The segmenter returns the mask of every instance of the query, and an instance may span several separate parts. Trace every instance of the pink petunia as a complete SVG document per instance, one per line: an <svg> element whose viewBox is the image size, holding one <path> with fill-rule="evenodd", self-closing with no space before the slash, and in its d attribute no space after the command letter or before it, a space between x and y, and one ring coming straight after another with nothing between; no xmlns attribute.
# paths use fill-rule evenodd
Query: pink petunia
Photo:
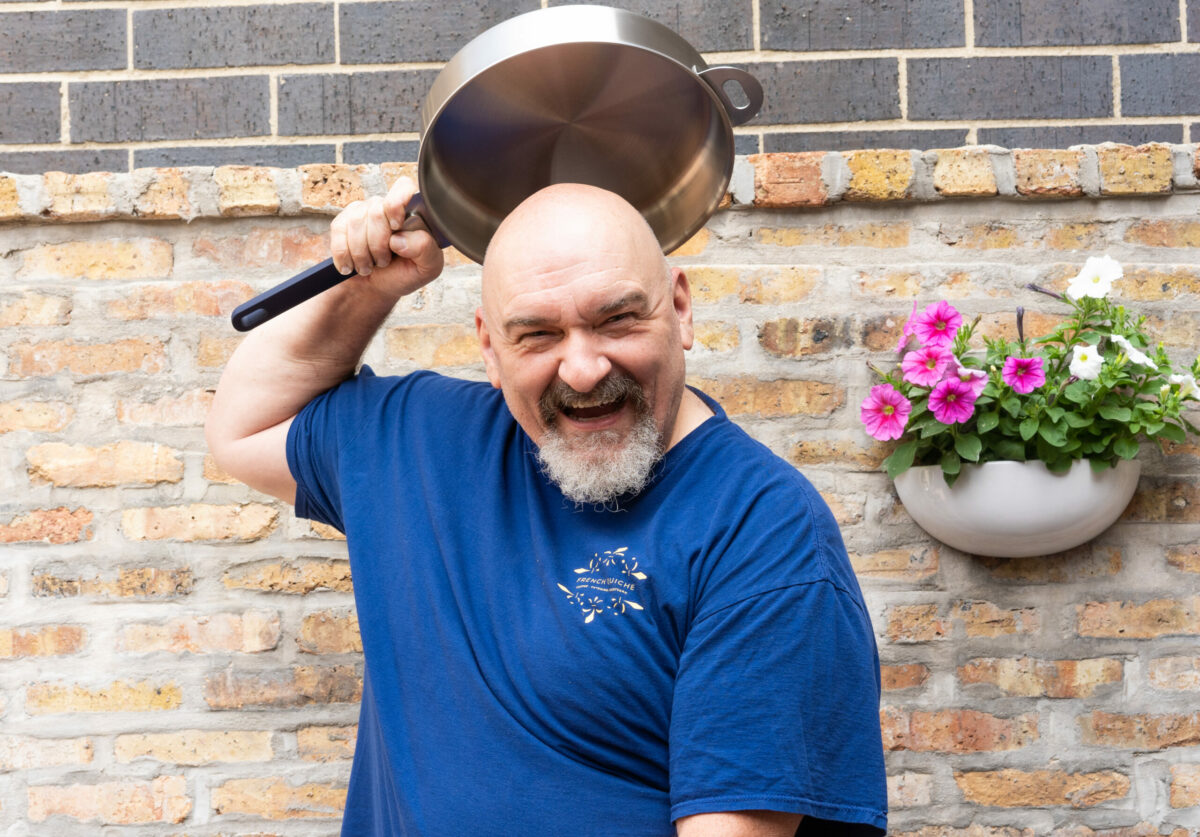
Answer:
<svg viewBox="0 0 1200 837"><path fill-rule="evenodd" d="M911 313L904 326L896 348L897 353L903 352L907 346L910 338L914 334L915 326L915 319L917 315L917 308L918 304L916 299L914 299Z"/></svg>
<svg viewBox="0 0 1200 837"><path fill-rule="evenodd" d="M1007 357L1002 372L1002 380L1017 393L1026 394L1045 384L1045 374L1043 368L1043 359L1039 357L1031 358Z"/></svg>
<svg viewBox="0 0 1200 837"><path fill-rule="evenodd" d="M987 373L983 370L966 367L956 356L950 353L947 367L944 378L956 378L970 387L973 398L977 398L986 386L988 378Z"/></svg>
<svg viewBox="0 0 1200 837"><path fill-rule="evenodd" d="M950 345L953 341L956 333L962 322L962 316L951 306L943 300L928 306L915 318L914 331L922 344L943 347Z"/></svg>
<svg viewBox="0 0 1200 837"><path fill-rule="evenodd" d="M920 386L931 387L940 380L952 356L950 352L938 346L928 345L905 354L901 364L904 380Z"/></svg>
<svg viewBox="0 0 1200 837"><path fill-rule="evenodd" d="M866 428L867 433L877 440L900 439L911 410L911 402L889 384L873 386L868 396L863 402L860 409L860 417Z"/></svg>
<svg viewBox="0 0 1200 837"><path fill-rule="evenodd" d="M976 396L969 384L956 377L949 377L938 383L930 393L928 404L936 419L946 425L965 422L973 415Z"/></svg>

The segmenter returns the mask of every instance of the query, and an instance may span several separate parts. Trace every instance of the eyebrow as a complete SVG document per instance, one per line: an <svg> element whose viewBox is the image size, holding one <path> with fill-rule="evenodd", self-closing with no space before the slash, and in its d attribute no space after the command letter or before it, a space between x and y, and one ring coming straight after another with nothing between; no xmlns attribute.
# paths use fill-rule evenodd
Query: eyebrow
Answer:
<svg viewBox="0 0 1200 837"><path fill-rule="evenodd" d="M597 315L602 316L630 308L645 308L648 302L648 296L641 290L628 293L615 300L603 304L597 310ZM526 316L510 318L504 322L505 330L541 327L552 323L553 319L549 317Z"/></svg>

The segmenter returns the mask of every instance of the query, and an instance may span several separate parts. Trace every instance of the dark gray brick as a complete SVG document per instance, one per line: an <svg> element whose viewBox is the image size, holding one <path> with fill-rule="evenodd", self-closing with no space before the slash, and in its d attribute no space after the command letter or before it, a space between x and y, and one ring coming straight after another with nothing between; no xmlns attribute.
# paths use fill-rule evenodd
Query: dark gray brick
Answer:
<svg viewBox="0 0 1200 837"><path fill-rule="evenodd" d="M735 134L734 141L734 153L737 155L747 155L759 153L762 151L760 135L756 133L752 134Z"/></svg>
<svg viewBox="0 0 1200 837"><path fill-rule="evenodd" d="M116 149L85 149L81 150L53 150L0 153L0 171L21 174L39 174L49 171L60 171L74 174L101 171L125 172L128 167L128 151Z"/></svg>
<svg viewBox="0 0 1200 837"><path fill-rule="evenodd" d="M762 42L763 48L786 50L822 50L938 47L965 46L965 32L962 0L821 0L763 0L761 7Z"/></svg>
<svg viewBox="0 0 1200 837"><path fill-rule="evenodd" d="M61 119L60 85L56 82L21 82L23 83L0 84L0 143L28 143L55 142L60 139Z"/></svg>
<svg viewBox="0 0 1200 837"><path fill-rule="evenodd" d="M413 132L421 130L420 111L429 88L437 74L435 70L368 72L338 75L332 74L290 75L281 77L278 96L279 132L284 135L315 135Z"/></svg>
<svg viewBox="0 0 1200 837"><path fill-rule="evenodd" d="M269 133L269 82L266 76L228 76L228 77L70 83L68 88L72 141L113 142L255 136Z"/></svg>
<svg viewBox="0 0 1200 837"><path fill-rule="evenodd" d="M1120 57L1122 115L1127 116L1156 116L1200 113L1200 54L1125 55Z"/></svg>
<svg viewBox="0 0 1200 837"><path fill-rule="evenodd" d="M363 142L348 142L343 145L343 162L354 165L389 162L417 162L420 143L413 141L365 141Z"/></svg>
<svg viewBox="0 0 1200 837"><path fill-rule="evenodd" d="M764 152L800 151L841 151L865 149L913 149L952 148L965 145L967 130L962 129L869 131L841 131L770 133L764 135Z"/></svg>
<svg viewBox="0 0 1200 837"><path fill-rule="evenodd" d="M404 2L346 3L340 9L341 63L346 64L446 61L474 37L499 22L540 7L538 0L480 0L468 8L465 4L447 3L442 0L408 0Z"/></svg>
<svg viewBox="0 0 1200 837"><path fill-rule="evenodd" d="M1179 41L1179 0L1026 0L975 0L974 11L976 46L1033 46L1117 44Z"/></svg>
<svg viewBox="0 0 1200 837"><path fill-rule="evenodd" d="M890 119L900 117L897 59L845 59L834 60L762 63L743 65L745 69L756 76L764 87L764 106L752 124L779 124Z"/></svg>
<svg viewBox="0 0 1200 837"><path fill-rule="evenodd" d="M1187 40L1192 43L1200 42L1200 0L1187 0L1186 13L1187 11Z"/></svg>
<svg viewBox="0 0 1200 837"><path fill-rule="evenodd" d="M1152 142L1182 143L1183 125L1158 124L1152 125L1124 124L1118 125L1046 126L981 128L976 135L979 144L990 144L1010 148L1068 148L1075 145L1094 145L1106 142L1114 142L1136 145Z"/></svg>
<svg viewBox="0 0 1200 837"><path fill-rule="evenodd" d="M327 63L334 61L334 12L331 3L262 6L198 7L159 9L134 12L134 65L139 68L196 68Z"/></svg>
<svg viewBox="0 0 1200 837"><path fill-rule="evenodd" d="M749 50L753 48L752 20L753 16L751 0L723 0L719 3L707 0L586 0L586 4L611 6L627 10L647 17L665 25L678 34L698 51L707 52ZM548 4L553 6L570 4L577 0L553 0Z"/></svg>
<svg viewBox="0 0 1200 837"><path fill-rule="evenodd" d="M171 167L240 165L290 168L313 163L332 163L336 161L336 147L331 144L306 144L300 145L212 146L180 147L158 147L134 150L134 167Z"/></svg>
<svg viewBox="0 0 1200 837"><path fill-rule="evenodd" d="M908 63L909 119L950 119L981 118L994 119L1095 117L1112 115L1111 59L1106 56L1031 56L1006 58L955 58L911 59Z"/></svg>
<svg viewBox="0 0 1200 837"><path fill-rule="evenodd" d="M126 67L126 13L117 9L41 12L13 12L0 14L0 72L44 72L62 70L118 69Z"/></svg>

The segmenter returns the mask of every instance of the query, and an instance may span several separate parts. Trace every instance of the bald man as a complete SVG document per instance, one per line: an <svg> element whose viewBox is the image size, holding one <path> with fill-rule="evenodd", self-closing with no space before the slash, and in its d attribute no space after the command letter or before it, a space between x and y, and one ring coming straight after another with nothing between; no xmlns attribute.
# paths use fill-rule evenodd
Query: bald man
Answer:
<svg viewBox="0 0 1200 837"><path fill-rule="evenodd" d="M684 354L693 341L691 298L686 275L668 265L641 214L617 196L592 187L564 183L534 194L507 217L489 245L475 322L489 383L469 382L424 372L384 378L357 364L393 305L440 275L443 256L427 233L398 231L414 186L401 180L386 196L351 205L331 225L331 254L348 281L252 332L232 356L214 398L206 433L217 463L250 486L295 504L297 514L336 526L347 535L365 663L362 704L343 835L594 835L766 837L800 834L881 834L886 825L886 793L878 712L879 670L871 625L835 522L819 496L801 475L731 423L715 400L685 385Z"/></svg>

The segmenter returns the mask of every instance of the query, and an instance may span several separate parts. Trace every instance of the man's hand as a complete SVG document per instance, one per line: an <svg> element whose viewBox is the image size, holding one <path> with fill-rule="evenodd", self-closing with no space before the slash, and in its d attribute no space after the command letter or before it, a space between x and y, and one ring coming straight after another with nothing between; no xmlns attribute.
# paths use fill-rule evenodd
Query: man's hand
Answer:
<svg viewBox="0 0 1200 837"><path fill-rule="evenodd" d="M699 814L680 818L676 823L678 837L794 837L802 819L801 815L775 811L756 810Z"/></svg>

